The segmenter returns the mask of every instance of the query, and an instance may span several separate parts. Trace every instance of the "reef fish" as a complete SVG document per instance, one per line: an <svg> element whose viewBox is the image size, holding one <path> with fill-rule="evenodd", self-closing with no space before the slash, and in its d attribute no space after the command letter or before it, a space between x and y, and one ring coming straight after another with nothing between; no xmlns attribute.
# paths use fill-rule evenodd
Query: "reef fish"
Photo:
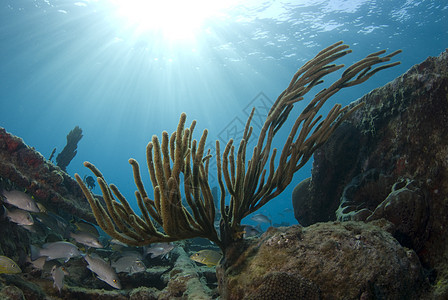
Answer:
<svg viewBox="0 0 448 300"><path fill-rule="evenodd" d="M265 223L272 224L272 221L266 216L262 214L256 214L254 215L250 218L250 219L258 223Z"/></svg>
<svg viewBox="0 0 448 300"><path fill-rule="evenodd" d="M96 256L85 255L84 258L88 264L88 268L97 275L99 279L105 282L114 288L121 289L121 285L119 281L116 273L112 267L105 261L101 258Z"/></svg>
<svg viewBox="0 0 448 300"><path fill-rule="evenodd" d="M77 242L86 246L96 248L103 248L103 246L100 242L97 237L88 232L78 232L76 233L70 232L70 237L74 239Z"/></svg>
<svg viewBox="0 0 448 300"><path fill-rule="evenodd" d="M260 235L262 232L260 225L255 226L257 227L250 225L242 225L243 227L244 233L243 237L246 238Z"/></svg>
<svg viewBox="0 0 448 300"><path fill-rule="evenodd" d="M31 264L33 268L39 270L43 270L45 263L48 263L45 256L41 256L43 257L40 257L35 260L31 260L31 258L29 257L27 257L27 262Z"/></svg>
<svg viewBox="0 0 448 300"><path fill-rule="evenodd" d="M290 225L290 223L283 221L279 223L274 223L273 226L276 227L285 227Z"/></svg>
<svg viewBox="0 0 448 300"><path fill-rule="evenodd" d="M135 273L145 272L146 268L146 267L142 260L137 257L130 255L132 256L125 256L121 257L112 263L111 265L115 270L118 273L125 272L131 275Z"/></svg>
<svg viewBox="0 0 448 300"><path fill-rule="evenodd" d="M209 267L216 266L222 258L222 254L218 252L213 250L205 249L206 250L201 250L197 252L190 256L190 258L194 261L207 265Z"/></svg>
<svg viewBox="0 0 448 300"><path fill-rule="evenodd" d="M0 256L0 274L15 274L20 273L22 272L20 268L14 261L9 258L5 256Z"/></svg>
<svg viewBox="0 0 448 300"><path fill-rule="evenodd" d="M41 214L42 213L47 213L47 211L46 207L42 204L38 202L36 204Z"/></svg>
<svg viewBox="0 0 448 300"><path fill-rule="evenodd" d="M4 202L21 209L24 210L31 212L36 212L36 213L40 212L40 211L34 200L27 194L23 192L15 190L8 191L4 190L2 194L6 197L5 198Z"/></svg>
<svg viewBox="0 0 448 300"><path fill-rule="evenodd" d="M60 292L63 287L63 282L65 275L69 275L68 271L62 266L53 265L51 272L51 276L52 276L54 282L53 286L58 288L59 292Z"/></svg>
<svg viewBox="0 0 448 300"><path fill-rule="evenodd" d="M57 242L49 243L43 245L41 250L35 246L31 245L31 259L33 261L42 256L46 256L48 260L64 258L66 263L72 257L82 256L80 251L79 251L78 247L71 243L62 241Z"/></svg>
<svg viewBox="0 0 448 300"><path fill-rule="evenodd" d="M144 247L144 254L146 257L149 253L151 258L155 258L156 257L165 255L169 253L175 246L173 243L154 243L147 247Z"/></svg>
<svg viewBox="0 0 448 300"><path fill-rule="evenodd" d="M92 224L88 222L81 219L77 221L72 221L72 222L76 227L79 231L89 233L97 238L99 238L100 235L97 228Z"/></svg>
<svg viewBox="0 0 448 300"><path fill-rule="evenodd" d="M129 247L128 245L116 239L112 239L111 241L110 239L110 244L112 244L117 245L123 247Z"/></svg>
<svg viewBox="0 0 448 300"><path fill-rule="evenodd" d="M19 225L33 225L34 221L32 217L29 212L21 209L9 209L9 210L5 208L6 216L9 220L10 221L15 223Z"/></svg>

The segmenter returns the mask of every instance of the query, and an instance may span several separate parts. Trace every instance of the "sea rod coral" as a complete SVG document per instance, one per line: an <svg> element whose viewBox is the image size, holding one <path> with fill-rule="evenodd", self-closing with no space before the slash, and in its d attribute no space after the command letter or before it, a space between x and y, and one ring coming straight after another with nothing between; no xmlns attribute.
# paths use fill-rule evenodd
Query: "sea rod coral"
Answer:
<svg viewBox="0 0 448 300"><path fill-rule="evenodd" d="M296 72L289 85L280 95L271 108L262 128L250 159L246 160L247 145L253 130L250 125L255 109L248 118L242 140L236 148L232 138L221 152L221 144L216 140L217 177L220 189L220 234L215 230L214 223L216 211L212 194L208 181L209 163L212 158L212 151L204 149L208 132L204 130L199 141L192 138L196 121L186 128L186 113L182 114L176 131L169 136L167 132L163 132L161 143L157 136L153 136L146 149L148 167L155 199L150 199L141 179L139 165L135 159L130 159L137 189L135 193L141 216L132 210L128 202L115 185L108 185L102 173L92 164L88 162L83 163L96 175L105 203L105 207L96 199L85 185L79 175L75 176L91 206L96 219L100 227L111 236L129 245L139 246L157 242L166 242L196 237L206 238L214 242L224 251L232 243L242 237L241 219L259 209L282 192L292 180L293 176L310 158L315 150L324 143L341 123L363 104L355 106L349 109L336 103L324 119L318 113L326 101L341 89L363 83L378 71L400 64L395 62L371 68L377 64L390 61L400 50L384 56L385 49L371 54L347 68L339 79L326 88L318 92L296 119L277 159L278 149L271 147L274 137L289 116L295 103L300 102L311 89L323 82L322 78L344 67L333 62L351 52L345 44L338 42L321 51ZM184 196L187 205L181 203ZM226 202L226 195L230 196L230 200Z"/></svg>

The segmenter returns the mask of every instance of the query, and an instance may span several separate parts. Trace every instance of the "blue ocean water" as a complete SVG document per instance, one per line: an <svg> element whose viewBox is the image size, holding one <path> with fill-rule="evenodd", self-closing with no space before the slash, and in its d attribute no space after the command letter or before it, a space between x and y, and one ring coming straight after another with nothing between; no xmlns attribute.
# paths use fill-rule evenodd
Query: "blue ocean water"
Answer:
<svg viewBox="0 0 448 300"><path fill-rule="evenodd" d="M175 130L181 112L186 112L188 125L194 118L198 121L195 138L199 138L204 127L209 130L208 145L212 148L217 138L223 144L230 138L238 138L252 106L256 106L260 115L254 121L255 134L268 107L287 86L296 70L319 51L332 43L342 40L351 46L353 52L339 61L348 65L379 49L404 50L398 58L403 64L381 72L362 85L341 91L328 102L323 113L335 103L348 104L373 89L382 86L429 56L438 56L448 45L448 4L444 1L331 0L261 1L225 1L188 1L48 0L3 0L0 4L0 126L21 138L48 158L54 147L60 152L65 145L67 133L77 125L82 128L84 136L78 146L78 153L66 170L71 174L78 173L82 176L90 173L81 163L87 160L95 164L110 183L115 183L135 208L134 192L135 188L128 160L131 156L140 162L146 187L150 188L145 159L145 148L152 136L166 130L170 133ZM292 183L281 195L259 210L275 223L297 223L291 211L291 193L294 186L310 175L310 162L296 174ZM291 116L300 113L308 98L297 105ZM286 130L274 143L281 150ZM212 171L211 186L218 185Z"/></svg>

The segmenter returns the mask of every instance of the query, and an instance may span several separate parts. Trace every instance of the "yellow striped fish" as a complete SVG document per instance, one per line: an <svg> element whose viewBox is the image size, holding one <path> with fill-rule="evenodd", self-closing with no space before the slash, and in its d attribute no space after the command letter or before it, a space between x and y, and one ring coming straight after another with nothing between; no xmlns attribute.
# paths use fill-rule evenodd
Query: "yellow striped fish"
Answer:
<svg viewBox="0 0 448 300"><path fill-rule="evenodd" d="M9 258L5 256L0 256L0 274L15 274L20 273L22 272L20 268L14 261Z"/></svg>
<svg viewBox="0 0 448 300"><path fill-rule="evenodd" d="M208 267L212 267L217 265L222 257L222 254L216 251L207 249L205 250L201 250L197 252L190 256L190 258L194 261L207 265Z"/></svg>

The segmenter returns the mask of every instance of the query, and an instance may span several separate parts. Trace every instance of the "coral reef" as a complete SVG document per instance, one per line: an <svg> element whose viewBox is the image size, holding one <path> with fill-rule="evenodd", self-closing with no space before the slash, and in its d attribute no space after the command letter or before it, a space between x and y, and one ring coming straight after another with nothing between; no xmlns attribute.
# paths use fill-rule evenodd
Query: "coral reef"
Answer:
<svg viewBox="0 0 448 300"><path fill-rule="evenodd" d="M132 245L141 245L159 241L170 241L200 236L213 241L223 250L224 258L217 267L217 279L213 274L215 269L197 265L188 258L195 246L201 249L212 245L191 246L185 243L173 250L168 261L150 259L150 267L143 272L134 274L118 273L123 290L116 290L91 275L83 258L74 258L63 265L71 275L65 277L65 285L60 292L54 287L45 270L37 271L24 263L27 250L25 246L37 239L44 241L60 240L61 232L29 234L22 228L4 221L7 232L19 240L20 247L11 247L11 241L1 241L1 250L15 259L24 271L24 275L0 276L0 294L21 298L32 294L37 299L57 298L114 299L211 299L219 296L224 299L416 299L429 298L430 283L434 283L434 295L445 297L448 265L444 261L444 248L437 252L433 247L441 245L441 239L428 234L443 213L431 211L437 207L444 209L444 204L433 200L435 194L441 199L446 190L438 176L444 173L445 164L439 161L436 174L427 181L422 180L425 168L406 159L415 157L411 149L405 158L384 151L394 148L381 139L391 138L383 128L393 117L390 104L381 104L382 100L369 94L375 105L389 105L385 113L388 119L377 124L379 117L371 113L376 110L371 102L358 102L345 109L337 104L323 121L317 114L324 102L342 88L361 83L378 71L397 63L371 69L376 63L387 62L396 52L380 58L384 51L375 53L348 68L336 82L316 96L299 116L278 158L276 149L271 149L272 140L297 102L326 75L343 66L330 65L332 61L348 53L347 46L338 43L324 50L297 72L288 88L282 93L269 114L251 159L246 162L246 146L252 132L249 118L243 140L237 149L232 139L221 153L217 142L218 179L220 184L218 193L208 186L208 163L213 155L205 149L207 130L198 142L192 137L196 122L186 127L186 115L182 114L177 130L170 137L165 131L160 142L155 135L147 148L147 159L155 199L151 200L143 186L138 163L131 159L137 191L136 196L142 214L134 212L116 186L107 184L103 175L91 164L85 163L93 172L103 193L104 202L92 194L79 175L75 178L90 203L80 200L81 192L71 178L17 138L0 131L0 154L6 158L0 162L9 168L0 168L1 185L24 189L36 198L36 185L48 195L37 199L51 208L60 203L56 213L66 218L71 214L77 214L88 220L93 220L92 214L83 214L90 205L100 226L113 237ZM299 195L301 207L307 206L308 223L313 224L317 218L335 219L337 211L340 220L359 220L372 222L332 222L312 225L272 228L259 238L242 239L241 220L271 200L289 184L294 173L314 154L313 178L303 182L294 192ZM93 250L106 260L113 260L116 251L108 249ZM438 276L435 282L428 280L427 268L436 266ZM220 233L214 227L217 205L221 212ZM406 147L398 135L393 142L395 147ZM409 127L403 138L411 139L412 124L405 124ZM434 168L431 159L418 161ZM331 195L330 201L315 196L318 189L320 197ZM231 196L229 206L224 201L226 194ZM403 106L399 112L404 117L407 106ZM447 158L441 153L435 153L437 159ZM385 161L380 161L381 153L386 153ZM318 149L328 138L328 142L322 150ZM22 157L33 163L24 165ZM330 191L339 195L336 202ZM426 140L415 138L417 145ZM428 89L439 85L433 81ZM382 145L375 150L375 141ZM393 91L402 90L398 85Z"/></svg>
<svg viewBox="0 0 448 300"><path fill-rule="evenodd" d="M170 254L170 259L151 259L145 262L149 267L143 272L133 274L123 273L117 273L123 288L118 291L91 274L91 271L86 268L87 264L84 259L80 257L72 259L64 265L65 270L70 274L64 278L64 286L60 292L54 287L48 270L32 269L31 265L23 264L23 270L26 275L14 275L0 276L0 299L23 299L21 295L24 295L25 299L103 299L108 300L139 299L214 299L218 297L215 272L214 268L196 266L195 262L189 259L189 245L179 244ZM95 253L106 259L110 260L118 252L110 250L103 249ZM135 247L132 251L139 251Z"/></svg>
<svg viewBox="0 0 448 300"><path fill-rule="evenodd" d="M9 133L3 128L0 127L0 179L3 179L2 187L14 188L25 191L42 204L49 209L59 214L64 212L71 215L76 215L88 221L95 221L88 203L83 196L83 194L77 183L69 175L47 160L38 152L34 149L26 145L23 140Z"/></svg>
<svg viewBox="0 0 448 300"><path fill-rule="evenodd" d="M59 240L63 237L65 229L57 225L57 220L51 216L65 216L70 220L74 214L89 221L95 221L89 206L76 182L67 174L47 160L33 148L27 146L23 140L9 133L5 129L0 128L0 198L3 198L1 191L5 189L12 189L24 191L38 202L41 208L45 207L46 213L39 213L34 216L46 224L34 220L35 224L30 230L11 222L4 218L4 210L2 206L0 221L0 254L9 257L20 265L23 271L29 252L30 244L45 241L46 236L57 236ZM45 294L41 291L37 292L25 284L25 280L10 282L14 278L20 279L20 276L7 276L8 281L5 285L12 285L20 288L27 299L36 299L33 295Z"/></svg>
<svg viewBox="0 0 448 300"><path fill-rule="evenodd" d="M295 226L279 228L271 228L258 239L245 240L246 245L234 245L244 249L239 256L245 258L236 261L231 256L228 260L231 251L217 270L218 280L220 280L220 294L225 299L386 299L421 299L427 295L429 285L425 279L422 267L414 251L404 248L387 231L371 223L357 222L331 223L318 223L307 227Z"/></svg>
<svg viewBox="0 0 448 300"><path fill-rule="evenodd" d="M358 105L365 102L365 105L345 120L351 131L356 131L358 146L348 149L337 142L338 135L333 135L326 144L315 152L312 177L307 186L308 198L295 197L295 214L299 222L307 225L330 220L369 220L385 218L394 224L393 234L401 244L416 251L424 267L428 269L438 297L444 298L448 297L446 285L448 264L448 244L446 239L448 218L447 184L448 172L448 126L448 104L447 100L448 80L448 50L435 57L429 57L423 62L410 68L406 73L386 85L371 92L351 105ZM340 168L338 162L350 159L353 163ZM341 151L334 151L334 144L340 145ZM315 211L306 217L302 211Z"/></svg>
<svg viewBox="0 0 448 300"><path fill-rule="evenodd" d="M104 231L119 241L135 246L158 242L165 242L196 237L204 237L215 243L224 251L229 245L242 237L241 220L259 209L282 192L292 180L294 174L309 160L312 155L332 134L339 125L362 105L345 108L338 104L334 105L324 119L318 114L323 104L332 96L343 88L352 86L362 83L379 71L400 64L395 62L380 66L375 65L389 61L401 50L381 57L386 51L379 51L348 67L334 83L318 92L296 119L284 144L276 165L277 148L271 149L273 139L288 117L295 103L301 100L313 88L322 82L324 77L344 67L330 63L351 52L346 45L339 42L324 49L297 71L287 88L281 94L271 108L259 135L251 159L246 161L246 147L253 129L250 125L254 113L254 109L249 117L238 149L234 146L232 138L227 144L221 156L220 143L216 142L217 175L220 188L220 235L214 227L216 212L213 196L208 181L208 167L212 154L204 148L208 132L205 129L199 141L191 139L197 121L193 121L189 128L185 128L186 115L182 114L176 131L169 137L168 132L163 132L161 144L155 135L147 147L147 160L155 200L149 199L140 175L140 167L134 159L129 160L134 172L134 180L138 190L135 194L142 216L134 212L126 200L115 185L108 185L100 171L90 163L84 163L96 176L106 204L106 209L96 200L79 175L75 176L90 204L98 223ZM230 196L230 202L227 207L225 199L227 192ZM186 198L188 208L182 204L182 195ZM164 230L159 230L156 225L160 226Z"/></svg>

